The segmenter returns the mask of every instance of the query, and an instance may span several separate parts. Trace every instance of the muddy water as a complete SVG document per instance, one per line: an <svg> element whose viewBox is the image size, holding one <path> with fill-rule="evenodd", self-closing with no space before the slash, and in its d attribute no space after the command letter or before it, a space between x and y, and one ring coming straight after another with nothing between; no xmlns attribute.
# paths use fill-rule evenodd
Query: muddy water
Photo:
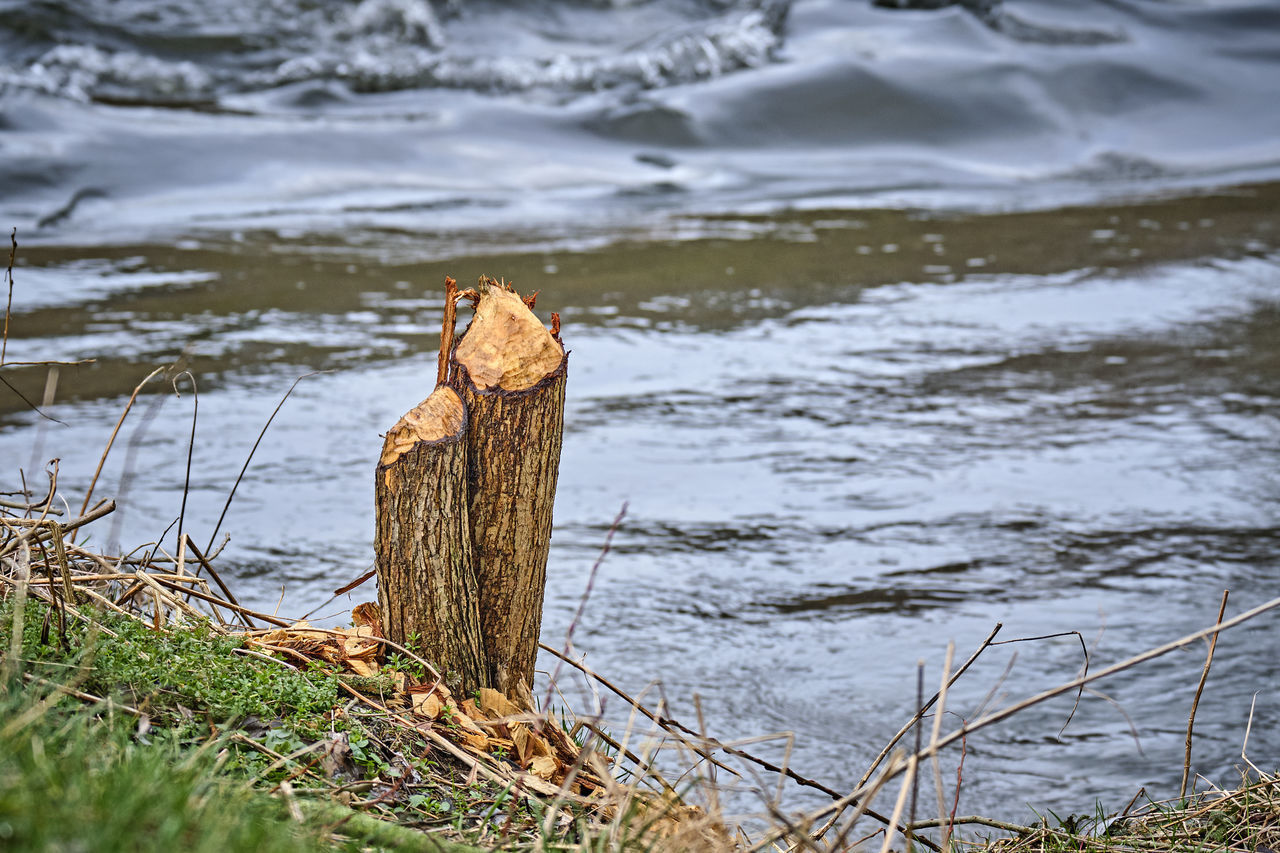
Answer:
<svg viewBox="0 0 1280 853"><path fill-rule="evenodd" d="M151 368L184 354L200 394L186 527L203 545L257 433L293 379L310 371L268 431L222 528L232 536L219 562L243 598L260 608L336 620L372 588L330 602L331 591L371 565L371 478L383 430L431 389L443 276L504 275L543 293L539 308L562 313L572 375L543 635L563 637L607 528L624 500L630 506L575 637L590 664L636 692L657 678L679 714L691 718L695 693L712 730L723 737L794 731L794 767L837 788L853 785L866 762L911 712L919 659L934 683L949 639L963 657L1000 621L1004 639L1080 630L1097 667L1211 623L1223 588L1236 612L1275 595L1280 556L1280 185L1266 184L1145 202L990 215L863 210L691 218L660 235L628 231L606 246L525 245L510 235L458 248L442 238L288 237L251 231L161 244L21 248L8 360L96 358L62 370L47 422L0 396L0 453L7 483L59 456L63 494L77 504L126 395ZM959 811L1029 820L1028 804L1062 814L1123 805L1141 786L1168 795L1181 770L1183 727L1203 657L1198 649L1163 659L1086 695L1069 726L1070 698L1029 711L968 741ZM97 543L154 541L173 523L182 492L194 395L187 380L148 389L97 490L121 498L114 529L100 521ZM1280 749L1275 618L1224 635L1199 715L1195 768L1214 781L1231 782L1253 696L1258 698L1249 754L1266 768ZM985 699L1000 705L1076 675L1083 661L1079 639L1069 637L990 649L953 692L951 710L970 718ZM44 392L45 372L6 368L5 376L33 400ZM786 805L820 804L822 798L791 790Z"/></svg>

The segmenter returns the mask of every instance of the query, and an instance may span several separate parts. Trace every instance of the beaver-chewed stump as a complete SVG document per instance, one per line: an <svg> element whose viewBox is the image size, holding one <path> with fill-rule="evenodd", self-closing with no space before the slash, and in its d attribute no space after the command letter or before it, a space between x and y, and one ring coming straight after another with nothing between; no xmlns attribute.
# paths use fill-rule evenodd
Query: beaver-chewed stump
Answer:
<svg viewBox="0 0 1280 853"><path fill-rule="evenodd" d="M451 688L465 695L480 687L491 687L513 697L526 697L532 685L541 618L562 434L567 355L558 336L558 315L549 332L532 313L533 297L522 299L512 288L484 277L476 290L458 293L452 279L446 281L446 306L436 390L388 431L376 476L377 524L376 563L383 632L389 640L411 646L440 669ZM476 316L454 346L455 302L470 297Z"/></svg>

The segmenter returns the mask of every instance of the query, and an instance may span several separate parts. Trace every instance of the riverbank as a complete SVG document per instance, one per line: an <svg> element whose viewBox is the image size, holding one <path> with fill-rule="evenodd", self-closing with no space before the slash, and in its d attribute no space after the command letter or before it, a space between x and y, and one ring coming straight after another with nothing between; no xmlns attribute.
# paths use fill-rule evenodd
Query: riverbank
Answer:
<svg viewBox="0 0 1280 853"><path fill-rule="evenodd" d="M110 514L110 502L60 524L47 500L3 516L0 622L0 836L20 850L69 849L92 838L95 850L424 850L469 853L480 850L847 850L863 842L879 847L887 824L894 848L947 849L1015 853L1026 851L1265 850L1280 842L1280 778L1253 765L1237 789L1194 792L1174 801L1153 801L1141 790L1120 812L1048 817L1031 826L946 811L940 774L930 778L929 761L952 737L921 713L899 732L904 745L915 731L914 755L887 747L856 791L815 813L787 814L757 775L766 810L748 820L749 834L719 812L719 793L747 779L724 762L748 762L810 787L825 787L681 725L619 692L649 723L614 737L589 716L577 716L554 684L533 708L520 708L489 690L452 698L429 663L377 636L366 604L355 607L351 628L321 629L240 607L204 553L184 546L174 558L153 544L126 558L109 559L73 541L77 531ZM1275 602L1057 688L1063 694L1280 606ZM1042 695L968 722L959 731L962 749L968 734L1046 698ZM940 808L937 820L916 819L917 802L932 802L935 784ZM946 707L946 683L926 706ZM948 680L955 682L996 633Z"/></svg>
<svg viewBox="0 0 1280 853"><path fill-rule="evenodd" d="M562 707L522 708L490 690L453 698L429 663L382 639L366 624L343 630L318 629L303 623L257 628L280 619L239 607L202 554L174 565L158 549L113 563L77 545L42 505L35 519L3 519L4 580L0 616L4 653L0 669L1 741L0 836L23 850L72 849L92 838L95 850L289 850L374 849L458 851L586 846L593 849L712 849L729 844L717 818L683 801L644 746L616 742L609 733Z"/></svg>

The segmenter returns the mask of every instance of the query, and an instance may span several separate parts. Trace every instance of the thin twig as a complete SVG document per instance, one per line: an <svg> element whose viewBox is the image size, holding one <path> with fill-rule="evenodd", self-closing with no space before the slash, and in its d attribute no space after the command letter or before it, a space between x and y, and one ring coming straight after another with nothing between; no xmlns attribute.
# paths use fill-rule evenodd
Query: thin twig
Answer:
<svg viewBox="0 0 1280 853"><path fill-rule="evenodd" d="M457 291L456 280L449 276L445 276L445 299L440 346L438 357L437 386L445 383L448 377L448 366L455 333L457 310Z"/></svg>
<svg viewBox="0 0 1280 853"><path fill-rule="evenodd" d="M592 592L599 568L610 550L613 538L626 514L629 503L624 500L606 535L600 551L589 572L587 581L576 611L567 628L564 643L564 656L559 657L555 668L550 675L547 692L542 705L543 710L549 708L554 687L557 681L565 659L571 652L573 647L572 640L575 630L585 611L586 606Z"/></svg>
<svg viewBox="0 0 1280 853"><path fill-rule="evenodd" d="M51 477L49 490L44 498L38 502L28 503L0 500L0 507L21 510L25 512L40 510L42 515L61 515L63 511L50 506L56 493L56 481ZM30 497L25 490L21 493L25 497Z"/></svg>
<svg viewBox="0 0 1280 853"><path fill-rule="evenodd" d="M273 411L260 432L234 483L206 547L205 552L212 551L215 540L238 488L262 440L274 419L297 386L303 379L313 376L333 372L332 371L315 371L299 376L292 384Z"/></svg>
<svg viewBox="0 0 1280 853"><path fill-rule="evenodd" d="M11 230L11 249L6 273L8 281L8 298L4 318L3 343L0 347L0 365L4 365L7 348L14 282L13 275L13 266L15 261L17 245L16 238L16 225Z"/></svg>
<svg viewBox="0 0 1280 853"><path fill-rule="evenodd" d="M1090 659L1088 648L1081 633L1075 630L1036 636L1019 638L991 643L994 645L1001 645L1050 639L1066 636L1076 636L1081 645L1084 659L1081 675L1084 676L1088 674ZM1072 707L1058 734L1059 739L1073 719L1083 695L1083 687L1078 692Z"/></svg>
<svg viewBox="0 0 1280 853"><path fill-rule="evenodd" d="M1184 763L1179 792L1179 799L1185 798L1190 768L1192 750L1194 721L1199 702L1208 677L1216 646L1218 633L1214 632L1210 638L1206 660L1198 683L1189 714L1185 743ZM1217 619L1218 623L1222 621L1229 595L1229 590L1224 590Z"/></svg>
<svg viewBox="0 0 1280 853"><path fill-rule="evenodd" d="M913 823L916 818L918 802L919 772L913 774L911 788L911 803L908 815L908 824ZM922 658L917 665L917 706L922 705L923 701L925 664ZM915 725L915 739L914 752L918 755L921 751L923 734L922 719ZM912 842L914 838L910 830L904 830L908 844Z"/></svg>
<svg viewBox="0 0 1280 853"><path fill-rule="evenodd" d="M38 406L30 400L0 373L0 383L7 387L26 404L28 408L37 414L42 418L66 426L65 422L46 413Z"/></svg>
<svg viewBox="0 0 1280 853"><path fill-rule="evenodd" d="M97 359L90 358L71 361L61 360L19 361L8 361L4 362L4 366L12 367L25 366L80 366L97 363Z"/></svg>
<svg viewBox="0 0 1280 853"><path fill-rule="evenodd" d="M96 484L121 427L143 387L153 378L164 371L165 367L159 367L154 370L135 387L111 434L98 463L80 510L82 514L86 511L93 494ZM71 541L76 541L73 534Z"/></svg>
<svg viewBox="0 0 1280 853"><path fill-rule="evenodd" d="M908 722L893 736L867 768L857 786L865 785L880 764L888 755L893 748L928 711L939 698L941 691L921 706ZM1003 627L1002 623L996 623L982 643L956 671L949 681L947 686L952 686L989 646L992 645L995 637Z"/></svg>
<svg viewBox="0 0 1280 853"><path fill-rule="evenodd" d="M198 391L196 381L193 375L188 369L174 377L172 383L175 394L180 397L176 381L185 375L191 382L194 402L183 490L178 521L177 538L180 550L184 532L185 513L190 487L190 479L193 456L198 415Z"/></svg>

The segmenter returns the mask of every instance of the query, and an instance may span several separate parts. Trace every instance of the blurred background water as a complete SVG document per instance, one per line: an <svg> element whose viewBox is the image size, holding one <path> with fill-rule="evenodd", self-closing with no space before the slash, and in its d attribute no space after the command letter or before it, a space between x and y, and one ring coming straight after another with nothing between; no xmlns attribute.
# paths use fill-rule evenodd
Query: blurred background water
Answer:
<svg viewBox="0 0 1280 853"><path fill-rule="evenodd" d="M371 566L372 474L384 429L431 390L443 276L504 275L560 313L573 355L544 638L562 638L609 525L624 499L630 506L575 639L591 665L637 693L658 678L678 715L690 717L696 693L713 732L725 738L794 730L794 767L837 788L847 787L912 710L918 659L934 685L948 639L965 655L1000 621L1004 638L1081 630L1099 666L1212 623L1223 588L1235 612L1274 596L1280 560L1280 3L1242 0L915 0L582 0L515 4L461 0L264 0L226 3L0 0L0 224L19 239L7 361L97 359L60 370L49 422L0 393L0 458L7 489L60 456L62 492L77 507L125 398L147 372L184 354L201 393L187 527L202 545L260 428L293 379L310 371L267 434L223 527L232 537L219 563L254 607L338 621L372 586L326 604L332 591ZM968 741L960 810L1010 819L1121 806L1144 784L1154 796L1176 793L1187 713L1203 658L1196 648L1098 686L1063 732L1071 698L1034 709ZM1280 744L1275 622L1261 621L1223 637L1198 719L1195 770L1230 784L1255 693L1251 758L1272 767ZM122 504L108 533L127 547L158 538L175 517L183 488L192 396L150 387L98 486ZM971 717L994 684L1003 703L1075 676L1082 662L1079 639L990 649L952 695L955 714ZM44 395L46 370L7 365L3 376L32 400ZM794 789L788 809L822 802Z"/></svg>

